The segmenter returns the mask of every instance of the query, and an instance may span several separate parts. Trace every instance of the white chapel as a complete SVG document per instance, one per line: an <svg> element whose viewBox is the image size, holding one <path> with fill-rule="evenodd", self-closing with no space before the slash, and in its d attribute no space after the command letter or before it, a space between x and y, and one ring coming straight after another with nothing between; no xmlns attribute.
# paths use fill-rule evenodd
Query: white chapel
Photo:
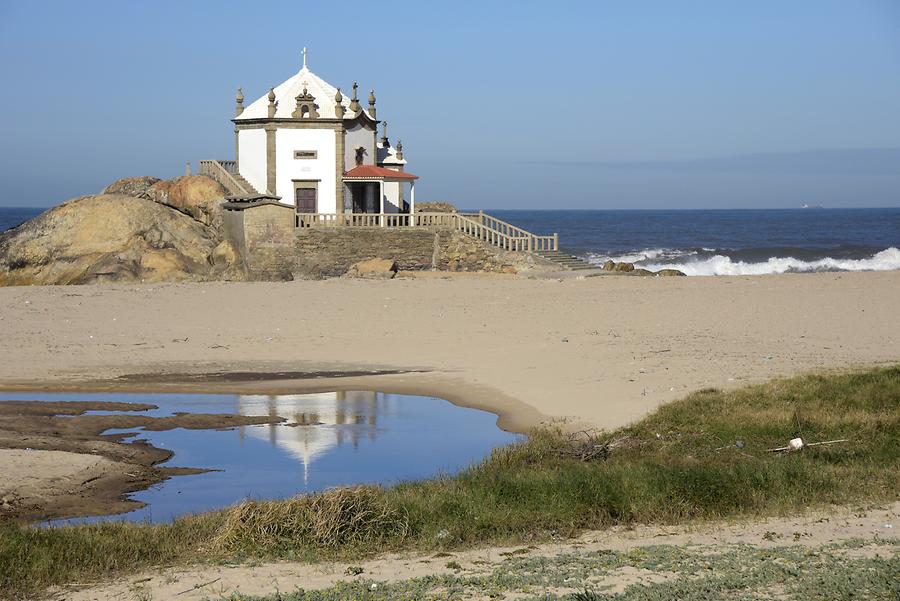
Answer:
<svg viewBox="0 0 900 601"><path fill-rule="evenodd" d="M387 136L387 123L383 122L383 135L378 139L375 90L369 91L365 109L358 97L358 86L354 82L350 99L307 67L307 53L304 47L302 68L294 75L245 107L243 92L238 88L236 114L233 119L236 145L234 163L226 166L248 196L266 196L286 205L296 207L297 214L386 213L412 213L414 209L414 187L417 177L405 171L406 162L400 140L393 146Z"/></svg>

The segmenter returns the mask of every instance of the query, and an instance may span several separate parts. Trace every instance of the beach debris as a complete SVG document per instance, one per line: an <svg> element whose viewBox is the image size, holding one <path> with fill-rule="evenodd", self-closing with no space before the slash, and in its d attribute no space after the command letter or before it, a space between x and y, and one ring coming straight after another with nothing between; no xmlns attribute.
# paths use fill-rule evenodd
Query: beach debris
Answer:
<svg viewBox="0 0 900 601"><path fill-rule="evenodd" d="M186 594L192 592L209 585L219 581L222 578L216 578L216 579L203 583L195 584L192 588L176 593L176 596Z"/></svg>
<svg viewBox="0 0 900 601"><path fill-rule="evenodd" d="M563 337L559 340L564 343L568 343L569 341L568 337Z"/></svg>
<svg viewBox="0 0 900 601"><path fill-rule="evenodd" d="M591 431L584 430L569 434L565 440L565 444L554 450L557 454L564 457L571 458L584 462L607 458L612 450L624 444L631 438L627 436L605 441L598 435Z"/></svg>
<svg viewBox="0 0 900 601"><path fill-rule="evenodd" d="M849 439L840 439L810 443L806 443L799 437L789 440L787 446L767 449L767 452L796 452L808 447L827 445L849 442Z"/></svg>
<svg viewBox="0 0 900 601"><path fill-rule="evenodd" d="M449 531L445 529L442 529L437 533L436 538L440 540L443 540L449 537Z"/></svg>

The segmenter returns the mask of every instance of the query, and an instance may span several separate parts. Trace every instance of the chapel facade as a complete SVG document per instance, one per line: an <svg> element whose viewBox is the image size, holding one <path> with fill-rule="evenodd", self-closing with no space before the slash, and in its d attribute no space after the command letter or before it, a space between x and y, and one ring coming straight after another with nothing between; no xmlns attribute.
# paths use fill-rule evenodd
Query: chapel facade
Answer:
<svg viewBox="0 0 900 601"><path fill-rule="evenodd" d="M276 199L279 203L295 207L297 214L390 213L412 213L414 209L414 185L417 177L407 172L402 143L391 144L387 132L387 123L377 119L375 90L369 91L365 108L358 97L358 85L354 82L350 98L308 69L305 47L302 68L294 75L245 107L242 90L238 89L234 122L235 144L235 172L248 192ZM378 125L383 125L383 135L378 137Z"/></svg>

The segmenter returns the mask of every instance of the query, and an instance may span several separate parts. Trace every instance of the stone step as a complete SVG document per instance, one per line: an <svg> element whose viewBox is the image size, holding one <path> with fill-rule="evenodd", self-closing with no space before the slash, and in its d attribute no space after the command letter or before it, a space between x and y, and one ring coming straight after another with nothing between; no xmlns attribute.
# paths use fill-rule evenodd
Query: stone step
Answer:
<svg viewBox="0 0 900 601"><path fill-rule="evenodd" d="M535 254L564 268L570 270L579 270L596 269L596 266L578 257L557 250L555 251L537 251Z"/></svg>
<svg viewBox="0 0 900 601"><path fill-rule="evenodd" d="M248 194L259 193L244 177L239 174L231 174L234 179L245 189Z"/></svg>

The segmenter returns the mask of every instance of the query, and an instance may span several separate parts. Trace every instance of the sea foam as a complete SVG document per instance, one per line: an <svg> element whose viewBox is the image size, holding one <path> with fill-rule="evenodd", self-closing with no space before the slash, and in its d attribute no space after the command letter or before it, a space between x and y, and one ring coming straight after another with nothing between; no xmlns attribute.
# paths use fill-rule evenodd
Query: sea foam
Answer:
<svg viewBox="0 0 900 601"><path fill-rule="evenodd" d="M666 263L645 263L640 266L650 270L668 269L677 269L690 276L731 275L752 275L775 274L791 272L840 271L879 271L900 269L900 250L895 247L890 247L875 254L869 258L857 259L836 259L829 257L812 261L805 261L791 257L772 257L762 262L751 262L735 261L726 256L716 255L705 259Z"/></svg>

